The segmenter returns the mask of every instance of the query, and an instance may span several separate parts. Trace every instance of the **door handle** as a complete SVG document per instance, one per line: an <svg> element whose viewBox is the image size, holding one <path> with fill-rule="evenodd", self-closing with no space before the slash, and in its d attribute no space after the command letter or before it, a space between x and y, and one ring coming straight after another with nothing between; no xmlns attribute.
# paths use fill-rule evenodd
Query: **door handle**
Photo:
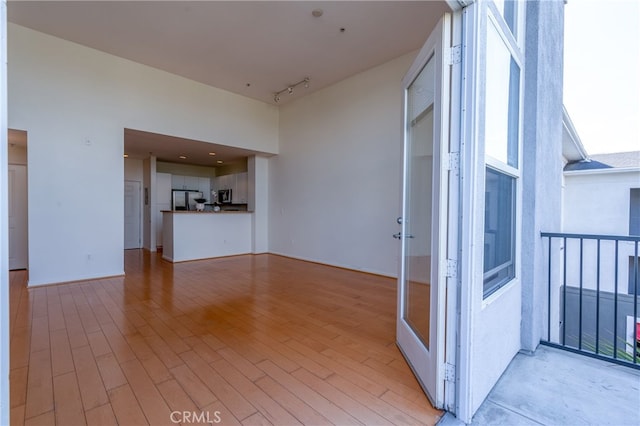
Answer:
<svg viewBox="0 0 640 426"><path fill-rule="evenodd" d="M398 232L399 233L393 234L393 238L397 239L408 238L414 238L414 236L409 234L403 236L402 233Z"/></svg>

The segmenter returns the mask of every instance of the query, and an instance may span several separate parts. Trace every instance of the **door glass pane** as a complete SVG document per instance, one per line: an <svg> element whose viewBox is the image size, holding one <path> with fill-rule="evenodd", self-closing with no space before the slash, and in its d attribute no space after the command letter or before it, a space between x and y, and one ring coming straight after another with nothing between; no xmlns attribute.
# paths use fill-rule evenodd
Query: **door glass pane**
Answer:
<svg viewBox="0 0 640 426"><path fill-rule="evenodd" d="M408 90L408 107L407 116L410 123L422 114L433 104L435 95L435 70L433 56L427 63L420 73L412 83Z"/></svg>
<svg viewBox="0 0 640 426"><path fill-rule="evenodd" d="M486 155L490 156L517 169L518 166L519 95L520 75L520 68L512 57L506 45L503 41L492 21L490 19L487 26L486 93L485 144Z"/></svg>
<svg viewBox="0 0 640 426"><path fill-rule="evenodd" d="M408 90L408 122L406 175L405 238L405 256L404 307L403 318L425 346L429 349L431 282L431 233L432 213L433 131L434 121L433 106L435 78L433 61L431 59Z"/></svg>

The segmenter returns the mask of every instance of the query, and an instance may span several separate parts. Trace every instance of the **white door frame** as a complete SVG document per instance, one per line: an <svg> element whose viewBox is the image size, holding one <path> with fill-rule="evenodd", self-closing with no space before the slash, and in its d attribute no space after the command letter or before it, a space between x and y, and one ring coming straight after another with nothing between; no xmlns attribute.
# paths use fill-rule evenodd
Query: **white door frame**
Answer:
<svg viewBox="0 0 640 426"><path fill-rule="evenodd" d="M7 254L8 248L8 208L7 188L8 154L7 142L8 138L7 91L7 0L0 0L0 7L0 424L10 424L10 403L9 398L10 394L9 377L10 365L9 356L10 350L9 315L9 287L8 258Z"/></svg>
<svg viewBox="0 0 640 426"><path fill-rule="evenodd" d="M447 371L444 393L444 409L453 413L458 413L460 378L458 370L461 355L460 334L461 265L460 260L462 229L461 213L462 209L462 185L464 173L462 166L463 154L464 113L465 101L464 95L465 67L467 47L463 40L465 8L452 11L451 40L450 63L449 130L449 143L447 161L449 167L448 207L448 226L444 261L447 274L445 291L446 307L446 318L444 351L444 360ZM468 5L474 0L469 0Z"/></svg>
<svg viewBox="0 0 640 426"><path fill-rule="evenodd" d="M459 419L470 422L472 415L472 378L471 365L472 325L473 293L471 285L476 282L472 273L477 269L476 263L481 261L483 248L476 246L475 241L483 241L484 237L476 232L484 218L477 216L474 210L477 206L477 197L480 174L477 160L480 155L476 141L478 132L478 102L476 88L477 80L472 76L477 73L479 58L479 41L477 33L479 14L466 8L462 11L463 31L463 73L466 77L462 91L460 107L466 109L461 115L461 152L460 173L466 177L466 184L460 186L460 194L463 201L460 206L461 214L460 227L460 261L459 274L460 280L458 326L459 331L457 339L460 349L457 354L456 383L456 402L455 413Z"/></svg>
<svg viewBox="0 0 640 426"><path fill-rule="evenodd" d="M451 101L450 97L460 95L461 75L459 61L451 61L455 51L451 47L452 33L460 32L459 26L461 22L460 13L446 14L435 28L403 80L405 91L419 74L429 60L435 60L436 80L434 127L435 134L433 160L435 171L433 185L434 189L433 210L438 217L432 229L432 256L438 256L432 263L431 281L432 289L431 318L430 351L419 343L419 339L403 319L404 308L405 256L405 242L401 244L401 268L399 282L397 332L398 344L432 403L436 407L453 411L455 407L456 387L454 378L457 352L457 268L459 180L458 167L454 164L458 158L458 142L452 143L450 138L459 134L459 100ZM406 175L407 159L405 155L403 173L403 193L407 189ZM405 239L407 222L403 220L403 227L400 237ZM403 217L406 217L405 204L403 200Z"/></svg>

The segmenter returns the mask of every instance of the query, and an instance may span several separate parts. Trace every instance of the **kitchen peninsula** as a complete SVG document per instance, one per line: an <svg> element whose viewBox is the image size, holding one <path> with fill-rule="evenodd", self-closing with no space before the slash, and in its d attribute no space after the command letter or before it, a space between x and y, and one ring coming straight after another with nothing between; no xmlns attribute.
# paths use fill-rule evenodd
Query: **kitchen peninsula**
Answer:
<svg viewBox="0 0 640 426"><path fill-rule="evenodd" d="M177 262L250 253L252 252L252 213L244 211L214 212L182 211L174 211L164 210L163 215L163 259L173 262Z"/></svg>

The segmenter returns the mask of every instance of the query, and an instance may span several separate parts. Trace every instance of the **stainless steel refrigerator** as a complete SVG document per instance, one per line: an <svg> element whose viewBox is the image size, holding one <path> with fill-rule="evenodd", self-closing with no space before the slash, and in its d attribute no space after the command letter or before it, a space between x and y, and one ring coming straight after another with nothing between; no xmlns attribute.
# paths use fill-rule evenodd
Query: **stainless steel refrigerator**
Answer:
<svg viewBox="0 0 640 426"><path fill-rule="evenodd" d="M177 190L172 190L172 210L196 210L196 199L200 199L204 198L203 193L199 191Z"/></svg>

